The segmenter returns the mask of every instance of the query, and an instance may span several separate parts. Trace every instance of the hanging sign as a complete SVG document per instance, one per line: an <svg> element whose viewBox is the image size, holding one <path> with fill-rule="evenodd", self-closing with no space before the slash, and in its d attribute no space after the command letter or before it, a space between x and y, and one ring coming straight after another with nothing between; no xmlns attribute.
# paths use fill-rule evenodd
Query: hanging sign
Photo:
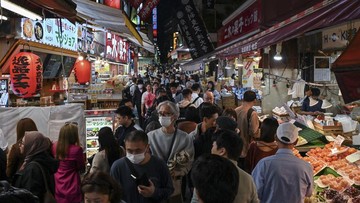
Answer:
<svg viewBox="0 0 360 203"><path fill-rule="evenodd" d="M331 79L331 69L330 71L331 66L330 57L320 56L315 56L314 59L314 81L324 82L325 81L330 81Z"/></svg>
<svg viewBox="0 0 360 203"><path fill-rule="evenodd" d="M218 46L219 46L226 43L236 39L259 28L259 24L261 17L261 9L259 1L256 1L252 4L237 16L229 22L224 25L218 32Z"/></svg>
<svg viewBox="0 0 360 203"><path fill-rule="evenodd" d="M20 97L26 98L35 96L35 95L39 94L42 86L42 77L43 65L41 61L40 57L34 54L29 51L25 51L21 50L22 51L14 56L10 65L10 73L11 87L14 94Z"/></svg>
<svg viewBox="0 0 360 203"><path fill-rule="evenodd" d="M147 0L140 11L139 10L139 14L138 14L140 18L144 21L149 17L153 9L159 4L160 0Z"/></svg>
<svg viewBox="0 0 360 203"><path fill-rule="evenodd" d="M176 16L180 25L181 30L187 44L190 50L191 55L193 59L200 57L214 50L213 46L210 40L204 23L200 17L192 0L181 0L181 6L179 6L179 10L177 11Z"/></svg>
<svg viewBox="0 0 360 203"><path fill-rule="evenodd" d="M29 40L58 47L75 51L77 50L77 31L76 26L66 19L45 19L42 21L36 21L26 18L22 18L21 23L21 37Z"/></svg>
<svg viewBox="0 0 360 203"><path fill-rule="evenodd" d="M128 52L129 46L128 42L119 36L111 33L107 33L106 42L106 58L117 62L126 63L127 65L128 61L128 57L129 53Z"/></svg>
<svg viewBox="0 0 360 203"><path fill-rule="evenodd" d="M358 31L360 27L360 20L349 22L338 26L323 30L322 33L322 48L323 50L328 49L340 49L346 47L354 36L355 36Z"/></svg>

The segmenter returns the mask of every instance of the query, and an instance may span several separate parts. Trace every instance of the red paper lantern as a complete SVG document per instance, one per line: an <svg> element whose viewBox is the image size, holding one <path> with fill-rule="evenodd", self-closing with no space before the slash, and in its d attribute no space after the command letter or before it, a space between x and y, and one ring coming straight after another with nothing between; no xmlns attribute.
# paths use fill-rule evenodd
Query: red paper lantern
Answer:
<svg viewBox="0 0 360 203"><path fill-rule="evenodd" d="M81 84L86 84L84 83L90 82L91 68L91 63L87 60L83 59L85 60L77 60L74 66L75 75L77 82Z"/></svg>
<svg viewBox="0 0 360 203"><path fill-rule="evenodd" d="M13 59L10 65L10 75L11 87L14 94L20 97L26 98L31 97L40 93L42 85L42 79L43 65L40 57L32 53L28 50L21 50Z"/></svg>

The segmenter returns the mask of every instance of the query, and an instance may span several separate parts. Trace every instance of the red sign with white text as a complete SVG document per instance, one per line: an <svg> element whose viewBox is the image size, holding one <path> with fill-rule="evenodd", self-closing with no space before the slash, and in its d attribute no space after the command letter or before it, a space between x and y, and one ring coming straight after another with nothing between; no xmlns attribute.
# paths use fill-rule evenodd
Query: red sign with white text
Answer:
<svg viewBox="0 0 360 203"><path fill-rule="evenodd" d="M143 21L147 19L150 15L151 14L153 9L159 4L160 0L147 0L142 8L139 12L139 16Z"/></svg>
<svg viewBox="0 0 360 203"><path fill-rule="evenodd" d="M104 0L104 5L105 5L109 6L113 8L120 9L121 7L121 3L120 1L122 0Z"/></svg>
<svg viewBox="0 0 360 203"><path fill-rule="evenodd" d="M218 32L218 46L222 45L233 40L237 38L253 31L259 28L259 24L261 17L261 10L260 1L256 1L237 16L221 28Z"/></svg>
<svg viewBox="0 0 360 203"><path fill-rule="evenodd" d="M114 61L123 63L127 64L128 60L128 52L129 46L128 42L119 36L111 33L107 33L106 40L106 58Z"/></svg>

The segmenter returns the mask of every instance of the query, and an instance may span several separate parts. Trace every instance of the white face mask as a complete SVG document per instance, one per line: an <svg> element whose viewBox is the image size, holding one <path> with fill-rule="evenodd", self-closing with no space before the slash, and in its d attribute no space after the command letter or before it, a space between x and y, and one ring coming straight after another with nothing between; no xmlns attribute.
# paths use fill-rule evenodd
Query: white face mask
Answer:
<svg viewBox="0 0 360 203"><path fill-rule="evenodd" d="M171 116L167 117L161 116L160 118L159 116L159 121L162 126L165 127L165 128L170 126L172 122L171 120Z"/></svg>
<svg viewBox="0 0 360 203"><path fill-rule="evenodd" d="M141 89L143 88L143 85L138 85L138 88Z"/></svg>
<svg viewBox="0 0 360 203"><path fill-rule="evenodd" d="M142 162L145 158L145 151L144 153L136 154L126 153L126 157L134 164L138 164Z"/></svg>

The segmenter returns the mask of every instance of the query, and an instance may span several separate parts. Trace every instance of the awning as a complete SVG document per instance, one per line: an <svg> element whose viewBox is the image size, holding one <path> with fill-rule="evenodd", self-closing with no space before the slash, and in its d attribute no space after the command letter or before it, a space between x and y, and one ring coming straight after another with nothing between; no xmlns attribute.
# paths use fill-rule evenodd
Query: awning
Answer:
<svg viewBox="0 0 360 203"><path fill-rule="evenodd" d="M359 79L360 75L360 32L358 31L356 35L345 50L337 59L333 64L332 70L335 75L345 103L349 103L355 101L360 100L360 83Z"/></svg>
<svg viewBox="0 0 360 203"><path fill-rule="evenodd" d="M155 49L153 44L147 36L146 34L140 31L139 33L143 40L143 44L142 45L138 42L136 38L132 36L128 36L128 39L140 47L141 47L154 54L155 53Z"/></svg>
<svg viewBox="0 0 360 203"><path fill-rule="evenodd" d="M49 12L57 16L62 17L67 19L73 23L75 23L76 19L77 12L76 11L76 4L71 0L9 0L12 2L26 8L30 9L38 14L42 16L45 15L45 17L50 17L40 9L44 9Z"/></svg>
<svg viewBox="0 0 360 203"><path fill-rule="evenodd" d="M325 0L317 4L278 24L247 39L237 43L217 52L221 56L235 55L252 51L272 45L278 42L285 41L294 38L312 30L318 29L360 18L360 1L348 0Z"/></svg>
<svg viewBox="0 0 360 203"><path fill-rule="evenodd" d="M97 25L121 34L125 37L130 38L132 35L142 46L143 40L139 33L134 27L128 18L124 11L117 9L104 5L88 0L73 0L77 5L78 16L84 19L89 23Z"/></svg>
<svg viewBox="0 0 360 203"><path fill-rule="evenodd" d="M30 50L35 51L42 52L50 54L54 54L58 55L69 56L77 58L78 57L78 53L74 51L64 49L47 45L38 43L36 42L28 41L20 39L15 42L9 49L5 56L0 60L1 73L9 73L9 71L11 60L15 55L19 53L21 49L26 48L28 48L27 44L28 46L29 44ZM26 44L26 46L25 47L22 45Z"/></svg>

